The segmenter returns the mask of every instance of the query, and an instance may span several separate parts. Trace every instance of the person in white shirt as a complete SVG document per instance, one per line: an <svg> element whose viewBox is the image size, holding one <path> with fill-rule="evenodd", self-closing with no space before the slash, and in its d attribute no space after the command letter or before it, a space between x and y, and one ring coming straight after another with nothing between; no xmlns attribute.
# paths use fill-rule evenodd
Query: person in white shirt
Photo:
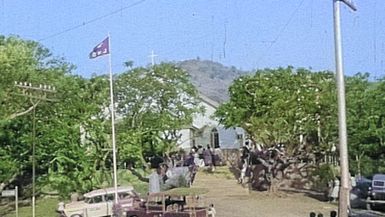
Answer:
<svg viewBox="0 0 385 217"><path fill-rule="evenodd" d="M245 182L246 173L248 165L247 160L248 159L244 159L242 160L242 164L241 175L239 181L240 184L244 184Z"/></svg>
<svg viewBox="0 0 385 217"><path fill-rule="evenodd" d="M209 208L208 209L208 214L207 212L208 216L209 217L215 217L216 213L216 211L213 204L210 204Z"/></svg>
<svg viewBox="0 0 385 217"><path fill-rule="evenodd" d="M162 164L160 164L156 169L156 170L149 175L149 193L157 193L163 190L164 185L165 181L167 178L166 174L167 170L167 166Z"/></svg>

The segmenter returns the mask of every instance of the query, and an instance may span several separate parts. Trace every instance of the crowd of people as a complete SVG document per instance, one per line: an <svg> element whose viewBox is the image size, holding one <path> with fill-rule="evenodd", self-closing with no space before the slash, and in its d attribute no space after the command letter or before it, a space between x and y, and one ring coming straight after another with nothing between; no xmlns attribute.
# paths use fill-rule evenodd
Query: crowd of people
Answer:
<svg viewBox="0 0 385 217"><path fill-rule="evenodd" d="M155 170L148 176L149 186L148 194L158 193L176 187L188 187L192 185L198 168L205 168L209 171L215 171L215 167L223 164L223 158L220 149L215 150L208 145L206 149L201 146L191 148L189 153L182 152L173 153L160 159L161 158L157 158L152 159L151 165ZM216 212L213 203L208 208L208 216L215 217Z"/></svg>
<svg viewBox="0 0 385 217"><path fill-rule="evenodd" d="M202 145L192 147L188 153L182 151L171 153L163 157L153 158L151 161L151 166L154 170L149 177L149 193L155 193L175 187L186 187L192 185L198 168L204 168L211 172L215 171L216 166L223 165L223 156L221 151L219 148L215 149L207 145L205 149ZM185 178L183 180L179 177Z"/></svg>
<svg viewBox="0 0 385 217"><path fill-rule="evenodd" d="M211 171L215 171L215 167L223 164L223 155L221 151L222 150L218 148L214 149L214 148L209 146L208 144L206 148L205 148L200 145L198 146L193 146L191 150L190 154L194 159L194 164L198 166L199 167L205 167L209 169Z"/></svg>
<svg viewBox="0 0 385 217"><path fill-rule="evenodd" d="M272 147L264 148L260 145L249 142L246 145L240 148L240 156L238 159L238 168L240 172L238 181L240 184L251 183L253 188L258 190L265 190L271 186L271 182L278 176L279 172L283 172L283 171L288 164L288 159L286 155L285 146L282 144L278 144Z"/></svg>

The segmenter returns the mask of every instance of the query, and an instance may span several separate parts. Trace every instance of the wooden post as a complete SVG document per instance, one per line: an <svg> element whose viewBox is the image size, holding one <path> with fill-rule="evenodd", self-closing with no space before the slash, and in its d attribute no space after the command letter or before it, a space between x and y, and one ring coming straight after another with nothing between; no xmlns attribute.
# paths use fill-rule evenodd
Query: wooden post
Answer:
<svg viewBox="0 0 385 217"><path fill-rule="evenodd" d="M166 195L162 194L162 207L163 215L165 213L166 209L165 196Z"/></svg>

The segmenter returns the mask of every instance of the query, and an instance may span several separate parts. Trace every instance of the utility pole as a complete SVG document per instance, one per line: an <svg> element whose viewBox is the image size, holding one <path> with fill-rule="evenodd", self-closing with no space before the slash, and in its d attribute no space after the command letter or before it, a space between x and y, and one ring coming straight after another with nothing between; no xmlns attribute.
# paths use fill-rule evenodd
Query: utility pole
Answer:
<svg viewBox="0 0 385 217"><path fill-rule="evenodd" d="M348 159L347 140L346 116L345 93L344 75L343 68L343 60L341 39L340 18L340 2L344 3L354 11L356 11L355 7L352 3L347 0L333 0L334 28L335 52L336 70L336 74L338 102L338 114L339 136L339 151L340 157L341 179L341 184L339 196L339 210L338 217L348 217L348 212L350 199L349 192L349 180L350 180Z"/></svg>
<svg viewBox="0 0 385 217"><path fill-rule="evenodd" d="M39 86L34 86L30 83L24 82L15 82L15 86L20 89L21 89L22 93L20 94L15 94L25 97L29 98L30 102L32 105L32 112L33 116L32 125L32 217L35 217L35 202L36 190L35 186L36 174L36 160L35 156L36 144L35 140L36 136L36 108L39 103L43 101L55 101L54 99L50 99L49 96L54 93L56 93L55 87L48 85L44 85L40 84Z"/></svg>

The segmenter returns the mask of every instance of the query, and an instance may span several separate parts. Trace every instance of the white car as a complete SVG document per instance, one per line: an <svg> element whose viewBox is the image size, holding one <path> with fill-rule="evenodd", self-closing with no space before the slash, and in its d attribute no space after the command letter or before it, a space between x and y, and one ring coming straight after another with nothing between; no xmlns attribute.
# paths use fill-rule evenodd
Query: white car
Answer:
<svg viewBox="0 0 385 217"><path fill-rule="evenodd" d="M94 190L88 193L84 194L84 200L80 201L77 201L65 204L63 202L59 203L57 211L60 217L99 217L112 216L115 196L115 188L106 188L104 189L100 189ZM138 194L134 190L133 186L121 186L117 188L118 194L118 200L119 208L124 215L127 210L135 209L134 207L138 206L141 201Z"/></svg>

